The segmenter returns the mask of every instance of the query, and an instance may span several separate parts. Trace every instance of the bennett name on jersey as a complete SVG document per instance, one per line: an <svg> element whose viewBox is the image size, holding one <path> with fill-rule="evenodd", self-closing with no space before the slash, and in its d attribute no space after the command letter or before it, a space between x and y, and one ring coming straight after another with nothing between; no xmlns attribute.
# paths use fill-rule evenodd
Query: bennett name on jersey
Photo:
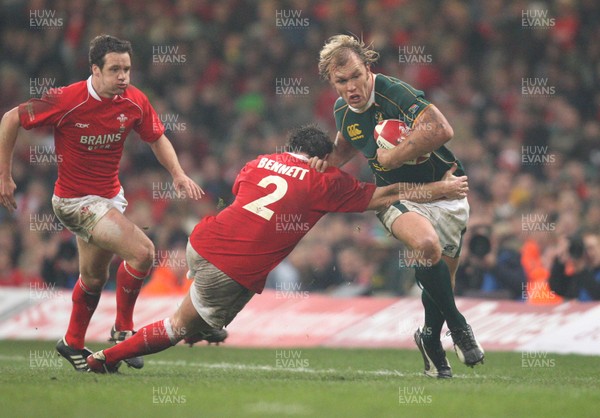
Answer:
<svg viewBox="0 0 600 418"><path fill-rule="evenodd" d="M302 181L309 170L308 169L296 166L290 166L276 161L265 157L260 159L257 168L264 168L275 172L281 174L294 178L297 178Z"/></svg>

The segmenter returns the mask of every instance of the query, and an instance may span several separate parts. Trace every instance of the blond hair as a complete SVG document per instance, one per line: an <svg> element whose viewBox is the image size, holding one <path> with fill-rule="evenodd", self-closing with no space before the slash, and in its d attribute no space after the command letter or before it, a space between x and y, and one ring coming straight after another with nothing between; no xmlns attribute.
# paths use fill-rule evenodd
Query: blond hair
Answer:
<svg viewBox="0 0 600 418"><path fill-rule="evenodd" d="M332 69L338 67L346 65L352 53L354 53L361 59L364 64L368 66L379 58L379 53L373 50L372 45L366 45L362 40L350 35L335 35L328 39L321 50L319 56L319 65L318 63L319 74L323 79L328 80Z"/></svg>

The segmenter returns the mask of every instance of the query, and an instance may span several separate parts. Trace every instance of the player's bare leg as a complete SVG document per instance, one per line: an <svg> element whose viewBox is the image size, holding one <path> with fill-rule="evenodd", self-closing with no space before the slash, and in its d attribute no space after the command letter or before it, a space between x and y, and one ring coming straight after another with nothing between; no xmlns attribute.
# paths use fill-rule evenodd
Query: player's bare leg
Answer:
<svg viewBox="0 0 600 418"><path fill-rule="evenodd" d="M90 242L99 247L118 255L127 262L128 266L136 270L146 272L151 268L154 255L154 245L144 232L116 209L111 209L107 214L100 219L94 228Z"/></svg>
<svg viewBox="0 0 600 418"><path fill-rule="evenodd" d="M110 340L119 343L130 337L134 334L133 326L133 310L144 279L148 274L153 262L154 247L150 239L145 235L141 229L134 224L116 209L112 209L99 220L92 232L92 237L90 241L93 245L120 256L123 260L118 269L116 277L116 294L117 304L115 325L111 331ZM137 368L143 367L143 361L140 357L126 362L129 366Z"/></svg>
<svg viewBox="0 0 600 418"><path fill-rule="evenodd" d="M117 313L115 325L117 331L133 330L133 309L144 279L148 274L154 260L154 245L141 229L134 224L116 209L111 209L97 224L92 232L91 242L97 246L116 254L124 260L119 267L117 273Z"/></svg>

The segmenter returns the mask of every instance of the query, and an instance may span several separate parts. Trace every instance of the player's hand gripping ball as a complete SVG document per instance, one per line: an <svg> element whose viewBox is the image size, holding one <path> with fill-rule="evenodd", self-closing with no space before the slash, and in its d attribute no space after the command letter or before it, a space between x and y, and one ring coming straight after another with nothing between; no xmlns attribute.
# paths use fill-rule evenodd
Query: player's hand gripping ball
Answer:
<svg viewBox="0 0 600 418"><path fill-rule="evenodd" d="M374 138L379 148L388 149L392 149L403 141L409 133L410 129L402 120L391 119L381 121L377 124L374 130Z"/></svg>

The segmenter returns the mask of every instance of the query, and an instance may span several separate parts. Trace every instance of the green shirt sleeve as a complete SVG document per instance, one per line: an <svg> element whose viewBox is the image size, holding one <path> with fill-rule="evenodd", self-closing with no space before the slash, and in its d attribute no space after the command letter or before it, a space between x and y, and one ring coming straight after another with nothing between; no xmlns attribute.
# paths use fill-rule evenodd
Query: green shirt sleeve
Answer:
<svg viewBox="0 0 600 418"><path fill-rule="evenodd" d="M345 112L344 110L347 106L347 105L344 100L340 97L336 100L336 101L334 105L334 115L336 126L337 131L341 131L342 129L342 120L344 116Z"/></svg>
<svg viewBox="0 0 600 418"><path fill-rule="evenodd" d="M396 78L378 74L376 81L381 83L381 88L376 88L377 101L381 104L385 115L385 119L393 118L403 120L408 126L412 128L415 121L424 109L428 107L431 103L425 99L423 91L414 88L408 84Z"/></svg>

